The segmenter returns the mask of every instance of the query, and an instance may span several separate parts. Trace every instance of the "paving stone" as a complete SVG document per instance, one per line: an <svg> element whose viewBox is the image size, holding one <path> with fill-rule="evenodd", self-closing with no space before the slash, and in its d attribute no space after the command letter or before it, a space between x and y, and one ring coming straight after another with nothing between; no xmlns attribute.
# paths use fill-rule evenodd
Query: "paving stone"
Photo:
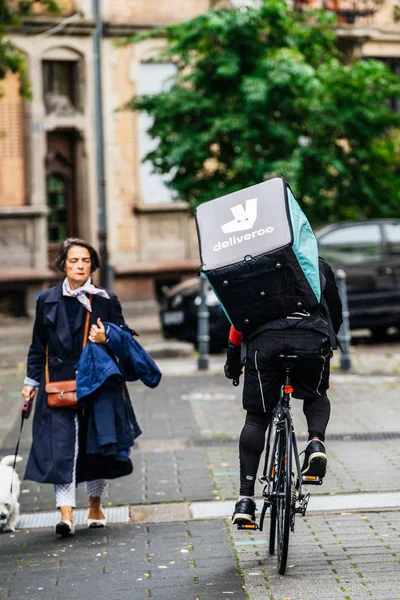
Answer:
<svg viewBox="0 0 400 600"><path fill-rule="evenodd" d="M379 387L362 383L356 386L349 384L333 385L331 389L332 411L327 440L329 467L323 487L311 490L312 494L352 492L371 490L396 490L400 472L400 462L395 458L400 452L400 440L334 442L329 440L329 433L366 432L373 430L390 431L399 418L398 394L400 385L382 382ZM184 450L133 451L133 460L135 468L133 475L110 483L104 495L104 505L116 505L204 500L218 498L234 498L238 491L238 449L235 443L228 447L189 447ZM202 418L211 419L214 428L223 430L224 434L237 437L242 427L244 414L240 406L240 391L229 388L222 377L212 375L206 379L202 377L171 377L165 380L165 387L137 393L137 383L131 386L136 411L144 432L141 440L189 440L201 438ZM23 482L20 499L23 512L54 509L54 493L51 485L42 485L32 482ZM301 434L305 426L300 402L293 402L293 411L297 431ZM13 452L18 430L18 422L3 442L3 452ZM26 461L30 440L31 420L24 427L21 451ZM206 400L181 400L186 396L202 394L204 398L207 394L225 396L217 403ZM78 507L84 507L87 502L83 486L78 487ZM8 394L16 393L15 381L4 379L4 387ZM381 396L385 402L385 411L377 410ZM18 471L21 475L25 467L23 463L18 465ZM257 482L257 493L261 494L262 488ZM379 473L379 477L371 477L371 473ZM15 404L15 399L10 397L9 402ZM206 437L212 438L213 434L205 433Z"/></svg>
<svg viewBox="0 0 400 600"><path fill-rule="evenodd" d="M0 598L55 600L111 597L115 600L139 600L151 597L160 600L219 600L230 597L243 599L242 582L246 584L249 600L281 600L286 597L296 600L344 600L346 592L352 600L399 598L399 562L396 553L400 553L400 511L363 514L315 515L296 520L296 533L291 536L287 574L283 578L277 574L276 557L268 555L268 530L248 536L229 527L222 520L142 525L111 526L102 532L78 528L76 536L67 541L55 540L51 529L17 532L13 538L8 534L0 535ZM136 411L144 433L142 440L147 442L133 451L134 474L111 483L102 498L105 505L142 504L189 500L210 500L218 497L235 498L238 484L238 449L236 443L213 445L224 437L237 438L244 420L240 402L240 390L234 389L221 376L170 377L163 379L163 386L152 392L134 384L131 389ZM399 421L399 383L345 383L331 385L332 416L328 434L329 471L323 487L311 490L312 494L375 490L398 490L400 441L329 441L329 434L393 430ZM53 509L54 505L53 486L23 481L21 499L22 511ZM15 418L7 435L2 434L2 453L13 452L19 420ZM305 435L301 402L293 402L293 410L297 434ZM29 446L31 422L27 422L23 432L22 453L26 459ZM17 393L15 381L3 379L0 369L0 383L9 394ZM86 495L82 486L78 487L78 506L86 506ZM3 394L0 406L9 406L17 398ZM232 542L251 541L250 546L233 546ZM18 464L18 472L23 473L24 464ZM199 444L206 437L206 445Z"/></svg>
<svg viewBox="0 0 400 600"><path fill-rule="evenodd" d="M37 530L33 534L21 531L13 538L6 534L0 536L0 561L5 573L7 564L10 573L15 573L15 577L8 577L6 585L2 582L0 598L9 594L11 598L39 598L40 590L45 598L51 598L47 590L55 590L53 597L83 598L90 597L122 599L137 591L155 590L152 598L189 599L188 592L210 600L215 596L207 591L211 588L221 591L233 591L236 598L243 600L242 579L238 571L233 549L228 538L228 532L223 523L219 522L219 545L223 553L223 560L197 566L194 557L196 546L210 551L215 558L219 556L218 545L213 536L216 526L214 521L198 523L191 522L144 526L129 525L121 526L111 526L102 531L79 530L76 536L67 540L56 540L51 530ZM121 592L121 596L114 595L117 587ZM138 596L132 595L134 600L142 596ZM210 539L206 539L209 531Z"/></svg>

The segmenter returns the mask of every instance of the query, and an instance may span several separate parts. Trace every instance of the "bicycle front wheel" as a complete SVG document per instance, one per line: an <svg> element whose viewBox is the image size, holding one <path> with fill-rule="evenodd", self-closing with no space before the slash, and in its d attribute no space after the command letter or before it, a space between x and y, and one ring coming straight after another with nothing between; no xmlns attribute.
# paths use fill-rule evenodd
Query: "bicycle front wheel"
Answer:
<svg viewBox="0 0 400 600"><path fill-rule="evenodd" d="M279 447L279 455L277 479L277 496L276 500L277 516L277 564L279 574L283 575L286 569L288 553L291 518L291 491L292 469L292 441L290 423L286 420L285 425L280 434Z"/></svg>

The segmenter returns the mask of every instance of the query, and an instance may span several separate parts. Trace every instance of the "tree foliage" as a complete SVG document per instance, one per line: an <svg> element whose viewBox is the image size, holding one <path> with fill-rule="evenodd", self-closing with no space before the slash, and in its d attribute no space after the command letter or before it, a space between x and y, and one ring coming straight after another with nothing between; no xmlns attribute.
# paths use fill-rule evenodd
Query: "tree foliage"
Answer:
<svg viewBox="0 0 400 600"><path fill-rule="evenodd" d="M156 172L169 174L171 187L180 199L188 200L192 206L278 175L286 178L314 224L340 219L355 219L398 215L400 192L399 156L396 152L394 135L400 124L400 116L390 110L390 99L400 96L400 82L383 63L373 60L362 60L344 64L337 49L334 16L327 11L293 11L284 0L263 0L258 8L236 9L215 9L192 20L127 40L133 44L147 37L166 37L168 47L155 61L174 61L177 66L177 74L168 90L153 96L135 96L127 107L134 110L145 111L154 119L149 133L157 142L157 148L147 155Z"/></svg>
<svg viewBox="0 0 400 600"><path fill-rule="evenodd" d="M23 19L32 15L32 10L36 4L40 4L47 8L50 12L57 13L59 8L54 0L19 0L0 0L0 80L4 79L9 72L19 74L20 78L20 91L22 96L26 97L30 97L30 89L29 80L26 63L23 55L7 37L14 27L20 24Z"/></svg>

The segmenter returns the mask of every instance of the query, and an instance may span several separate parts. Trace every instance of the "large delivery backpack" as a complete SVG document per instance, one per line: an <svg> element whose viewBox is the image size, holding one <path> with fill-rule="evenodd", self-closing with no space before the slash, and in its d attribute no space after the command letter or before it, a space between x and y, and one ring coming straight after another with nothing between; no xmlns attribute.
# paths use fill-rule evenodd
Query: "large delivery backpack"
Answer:
<svg viewBox="0 0 400 600"><path fill-rule="evenodd" d="M318 306L321 296L317 241L308 221L285 180L281 178L273 178L262 183L209 201L197 207L195 213L198 235L202 270L220 301L230 322L236 329L245 333L267 322L299 311L310 310Z"/></svg>

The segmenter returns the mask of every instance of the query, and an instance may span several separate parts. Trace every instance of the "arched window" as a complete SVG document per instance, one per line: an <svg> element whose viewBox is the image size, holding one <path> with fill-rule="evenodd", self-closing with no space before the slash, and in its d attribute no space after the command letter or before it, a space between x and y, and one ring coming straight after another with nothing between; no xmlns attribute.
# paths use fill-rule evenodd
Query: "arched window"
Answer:
<svg viewBox="0 0 400 600"><path fill-rule="evenodd" d="M64 179L61 175L53 174L47 177L46 185L47 205L49 209L48 220L48 239L49 243L56 242L62 242L67 236L68 223L67 200L67 196Z"/></svg>
<svg viewBox="0 0 400 600"><path fill-rule="evenodd" d="M43 79L43 97L47 114L53 113L59 116L69 116L74 115L78 111L84 112L84 64L83 57L73 49L64 47L52 47L47 50L42 57Z"/></svg>

